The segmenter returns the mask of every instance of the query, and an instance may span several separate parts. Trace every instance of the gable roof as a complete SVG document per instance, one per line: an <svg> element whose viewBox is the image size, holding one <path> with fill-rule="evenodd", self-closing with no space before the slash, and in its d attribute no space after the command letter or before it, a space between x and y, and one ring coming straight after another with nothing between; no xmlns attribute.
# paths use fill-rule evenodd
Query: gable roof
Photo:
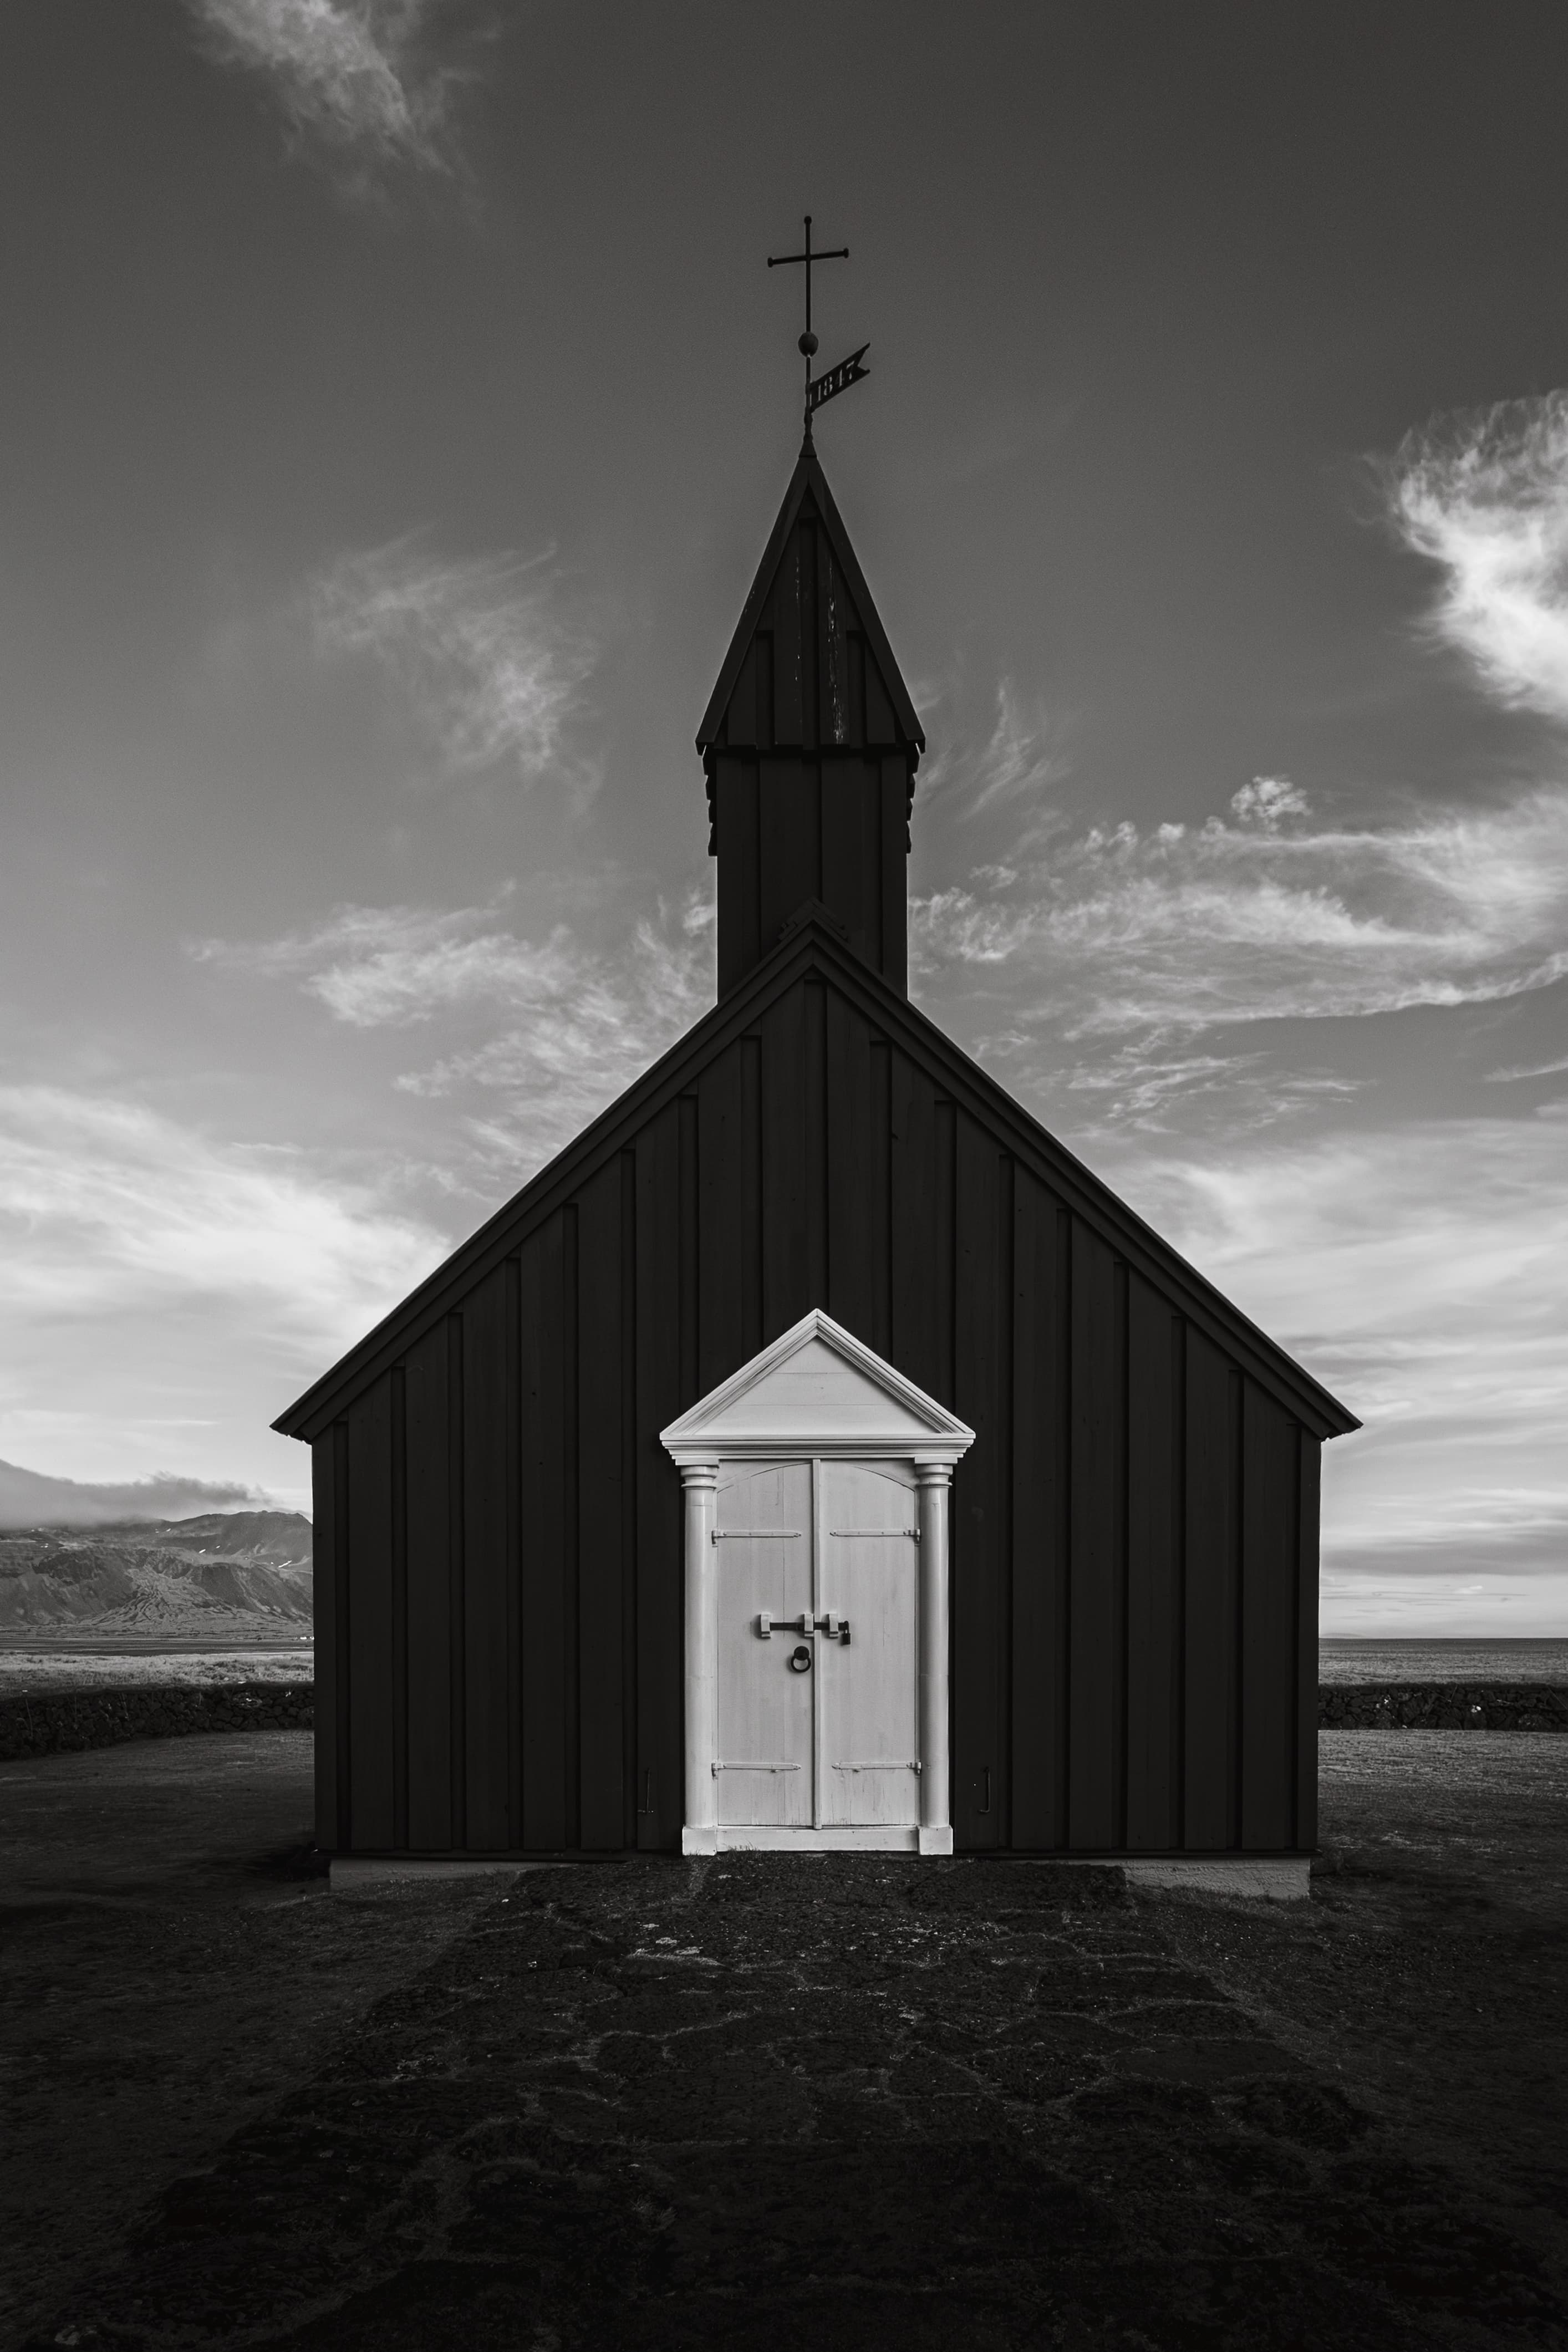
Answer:
<svg viewBox="0 0 1568 2352"><path fill-rule="evenodd" d="M808 500L819 518L857 610L860 626L882 676L899 730L915 749L916 759L925 747L925 736L819 460L808 437L803 447L695 740L705 756L720 735L742 666L768 603L790 538Z"/></svg>
<svg viewBox="0 0 1568 2352"><path fill-rule="evenodd" d="M821 921L812 918L785 934L773 950L657 1062L272 1424L279 1433L312 1440L368 1385L521 1243L752 1024L766 1007L810 972L819 973L974 1118L1001 1139L1016 1158L1321 1439L1361 1427L1357 1418L1191 1265L926 1016L897 993Z"/></svg>
<svg viewBox="0 0 1568 2352"><path fill-rule="evenodd" d="M660 1442L678 1464L705 1461L717 1453L728 1457L765 1458L785 1445L839 1459L898 1455L952 1465L974 1443L973 1431L820 1308L812 1310L660 1433Z"/></svg>

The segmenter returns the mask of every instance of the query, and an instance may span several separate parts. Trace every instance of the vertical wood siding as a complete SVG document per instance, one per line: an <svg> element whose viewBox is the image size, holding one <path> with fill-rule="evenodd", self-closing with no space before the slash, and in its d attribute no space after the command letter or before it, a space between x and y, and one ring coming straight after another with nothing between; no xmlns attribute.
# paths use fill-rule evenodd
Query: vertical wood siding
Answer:
<svg viewBox="0 0 1568 2352"><path fill-rule="evenodd" d="M339 1612L347 1593L347 1577L339 1534L339 1516L346 1506L346 1481L339 1467L347 1426L340 1423L312 1444L313 1617L316 1693L313 1738L316 1844L323 1852L337 1852L352 1843L344 1789L337 1746L347 1727L347 1664L339 1633Z"/></svg>
<svg viewBox="0 0 1568 2352"><path fill-rule="evenodd" d="M407 1836L411 1850L438 1853L463 1843L453 1791L452 1485L450 1368L451 1328L444 1319L410 1351L405 1370L404 1501L406 1533L406 1677Z"/></svg>
<svg viewBox="0 0 1568 2352"><path fill-rule="evenodd" d="M863 624L815 510L804 506L735 680L710 764L715 850L720 850L718 926L719 989L722 995L756 965L804 899L817 898L842 922L853 948L900 993L907 988L906 862L910 791L918 749L900 739L891 696L867 643Z"/></svg>
<svg viewBox="0 0 1568 2352"><path fill-rule="evenodd" d="M826 980L808 978L774 1003L462 1299L316 1444L319 1839L340 1851L675 1851L683 1804L681 1492L658 1431L813 1306L824 1307L976 1428L953 1487L953 1822L959 1847L1032 1852L1290 1851L1313 1843L1318 1443L1266 1391Z"/></svg>

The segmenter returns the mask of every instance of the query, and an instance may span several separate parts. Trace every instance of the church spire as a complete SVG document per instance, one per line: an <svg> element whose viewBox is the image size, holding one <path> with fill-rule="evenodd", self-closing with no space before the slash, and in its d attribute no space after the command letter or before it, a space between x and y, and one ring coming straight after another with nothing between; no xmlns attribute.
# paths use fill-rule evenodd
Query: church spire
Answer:
<svg viewBox="0 0 1568 2352"><path fill-rule="evenodd" d="M906 865L915 773L925 739L808 433L698 736L707 780L711 853L718 858L718 992L725 995L770 951L804 901L818 900L855 949L900 994L907 994Z"/></svg>

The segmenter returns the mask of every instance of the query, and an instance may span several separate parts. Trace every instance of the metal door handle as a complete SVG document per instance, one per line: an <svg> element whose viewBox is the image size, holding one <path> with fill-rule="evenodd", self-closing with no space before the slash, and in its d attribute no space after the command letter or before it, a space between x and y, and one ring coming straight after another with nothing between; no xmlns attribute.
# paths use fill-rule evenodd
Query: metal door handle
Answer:
<svg viewBox="0 0 1568 2352"><path fill-rule="evenodd" d="M756 1622L756 1632L759 1638L770 1639L774 1631L789 1631L807 1634L821 1632L847 1646L850 1639L849 1621L830 1611L819 1615L805 1611L794 1617L784 1617L764 1611L759 1612Z"/></svg>

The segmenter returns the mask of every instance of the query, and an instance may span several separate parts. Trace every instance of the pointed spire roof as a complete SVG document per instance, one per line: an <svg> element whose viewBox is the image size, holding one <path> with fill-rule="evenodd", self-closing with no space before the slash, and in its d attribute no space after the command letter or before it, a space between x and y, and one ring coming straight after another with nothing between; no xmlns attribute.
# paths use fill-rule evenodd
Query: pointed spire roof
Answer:
<svg viewBox="0 0 1568 2352"><path fill-rule="evenodd" d="M803 514L814 512L827 540L834 562L854 610L850 624L858 628L880 677L899 737L911 748L910 770L926 746L924 733L808 432L697 736L697 748L705 756L721 739L727 715L745 658L767 614L784 560Z"/></svg>

